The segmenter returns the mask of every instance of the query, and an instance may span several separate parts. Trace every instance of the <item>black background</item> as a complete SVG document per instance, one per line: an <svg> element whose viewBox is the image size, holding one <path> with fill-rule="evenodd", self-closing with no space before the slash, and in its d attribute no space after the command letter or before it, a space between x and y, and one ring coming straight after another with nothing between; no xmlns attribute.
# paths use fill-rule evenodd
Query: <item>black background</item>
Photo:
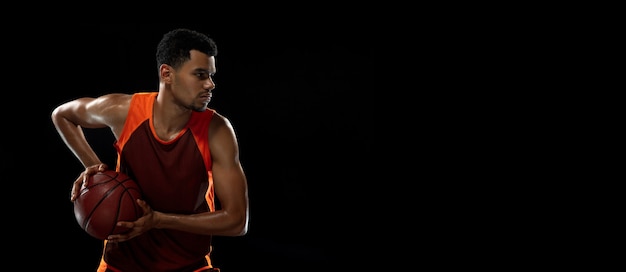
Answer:
<svg viewBox="0 0 626 272"><path fill-rule="evenodd" d="M6 217L17 222L8 226L27 233L17 241L13 251L16 256L26 255L67 271L93 271L100 260L101 242L87 235L76 223L69 198L71 184L83 168L57 135L50 119L52 109L63 102L82 96L97 96L112 92L132 93L141 90L156 90L158 86L157 69L154 57L156 45L164 32L177 27L187 27L209 34L218 44L216 88L210 106L230 119L239 138L241 159L248 178L251 216L249 233L242 237L215 237L213 260L225 272L273 269L277 271L309 271L324 267L331 271L342 271L342 267L354 267L364 264L384 267L372 254L381 251L375 226L386 216L379 214L384 207L378 178L383 174L378 162L384 159L373 145L385 127L379 121L379 110L382 106L379 71L385 68L376 64L382 40L381 31L363 24L349 23L324 27L312 24L297 27L268 23L220 26L208 22L201 24L68 24L53 23L6 33L6 56L16 58L12 76L15 85L11 92L15 98L5 101L2 158L3 172L20 169L19 182L2 181L28 201L29 213L9 208ZM115 158L112 134L107 129L87 131L87 136L103 160L113 167ZM19 259L18 265L30 266L30 262Z"/></svg>

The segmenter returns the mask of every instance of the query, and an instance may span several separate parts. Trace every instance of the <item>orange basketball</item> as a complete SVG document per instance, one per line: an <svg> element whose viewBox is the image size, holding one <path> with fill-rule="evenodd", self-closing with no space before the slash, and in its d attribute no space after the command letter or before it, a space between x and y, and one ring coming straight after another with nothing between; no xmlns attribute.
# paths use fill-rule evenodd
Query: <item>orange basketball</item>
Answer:
<svg viewBox="0 0 626 272"><path fill-rule="evenodd" d="M109 235L122 233L129 230L127 228L115 226L118 221L134 221L143 215L143 209L137 204L136 200L141 198L141 190L137 183L125 174L111 170L108 170L91 176L83 186L78 197L74 202L74 213L77 221L81 228L94 237L101 240L105 240Z"/></svg>

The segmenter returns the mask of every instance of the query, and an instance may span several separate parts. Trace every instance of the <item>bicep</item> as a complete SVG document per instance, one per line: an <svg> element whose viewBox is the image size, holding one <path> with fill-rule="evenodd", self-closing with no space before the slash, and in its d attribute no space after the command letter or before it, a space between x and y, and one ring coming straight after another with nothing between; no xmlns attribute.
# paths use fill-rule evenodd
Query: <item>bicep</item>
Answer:
<svg viewBox="0 0 626 272"><path fill-rule="evenodd" d="M245 212L247 204L247 181L241 164L239 158L239 148L235 133L233 128L227 120L220 118L216 126L212 125L210 135L210 145L212 161L212 169L215 189L223 209L235 212Z"/></svg>

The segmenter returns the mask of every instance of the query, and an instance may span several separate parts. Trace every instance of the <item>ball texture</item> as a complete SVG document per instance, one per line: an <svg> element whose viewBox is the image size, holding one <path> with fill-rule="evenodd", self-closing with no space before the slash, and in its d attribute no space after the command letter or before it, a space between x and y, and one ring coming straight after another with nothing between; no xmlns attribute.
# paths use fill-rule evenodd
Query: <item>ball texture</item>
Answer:
<svg viewBox="0 0 626 272"><path fill-rule="evenodd" d="M77 221L81 228L86 231L89 235L101 240L105 240L109 235L123 233L129 230L127 228L116 226L118 221L134 221L143 215L143 209L137 204L136 200L141 198L141 190L137 183L125 174L111 170L103 171L91 176L83 186L78 197L74 202L74 213Z"/></svg>

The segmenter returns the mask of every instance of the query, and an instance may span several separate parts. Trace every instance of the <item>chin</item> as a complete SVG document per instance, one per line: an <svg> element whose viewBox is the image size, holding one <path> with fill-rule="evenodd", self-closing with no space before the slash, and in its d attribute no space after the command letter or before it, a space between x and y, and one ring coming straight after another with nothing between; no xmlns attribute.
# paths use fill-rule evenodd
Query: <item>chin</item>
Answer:
<svg viewBox="0 0 626 272"><path fill-rule="evenodd" d="M206 110L207 110L208 106L208 104L205 104L205 105L198 107L193 107L192 110L198 112L202 112Z"/></svg>

